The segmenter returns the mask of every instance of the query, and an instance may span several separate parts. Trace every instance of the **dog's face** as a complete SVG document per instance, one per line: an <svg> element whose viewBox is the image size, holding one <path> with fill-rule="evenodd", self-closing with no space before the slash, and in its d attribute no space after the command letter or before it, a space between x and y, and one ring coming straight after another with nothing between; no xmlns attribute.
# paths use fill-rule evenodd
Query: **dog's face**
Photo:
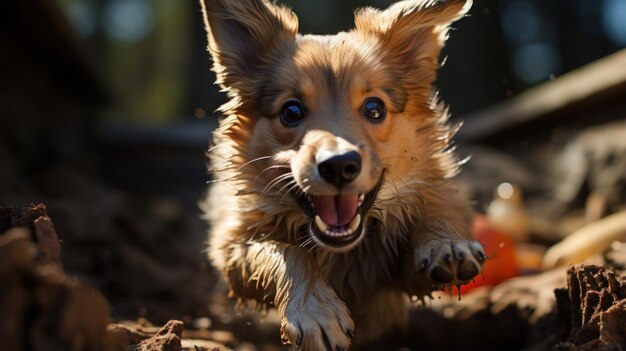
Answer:
<svg viewBox="0 0 626 351"><path fill-rule="evenodd" d="M409 197L415 202L415 185L442 180L454 169L454 165L444 164L439 156L448 144L449 134L442 111L438 111L432 88L438 66L438 58L449 24L462 16L470 5L465 1L403 1L384 11L367 8L355 13L355 30L331 36L297 36L297 17L287 9L259 0L207 0L202 3L209 34L209 47L213 55L218 81L228 92L232 100L222 108L231 116L223 122L217 136L233 153L230 170L239 179L242 193L263 193L256 208L268 213L288 213L301 219L314 241L327 250L338 252L350 250L366 235L369 218L377 216L375 212Z"/></svg>

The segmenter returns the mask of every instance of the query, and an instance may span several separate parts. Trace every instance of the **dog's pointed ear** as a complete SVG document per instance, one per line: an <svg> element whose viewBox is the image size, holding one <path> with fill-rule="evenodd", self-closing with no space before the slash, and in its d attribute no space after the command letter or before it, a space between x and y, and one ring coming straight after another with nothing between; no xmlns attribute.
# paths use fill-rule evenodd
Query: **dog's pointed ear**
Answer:
<svg viewBox="0 0 626 351"><path fill-rule="evenodd" d="M298 20L295 14L288 8L273 4L265 0L200 0L201 7L208 36L208 47L214 62L214 70L217 76L217 81L225 90L237 89L240 93L247 88L252 89L250 82L266 59L268 54L279 45L294 41L298 31Z"/></svg>
<svg viewBox="0 0 626 351"><path fill-rule="evenodd" d="M355 23L357 31L377 38L386 52L382 53L395 64L400 64L404 63L410 66L415 66L416 61L429 66L435 70L438 66L438 58L446 39L449 26L455 21L463 17L471 7L473 0L407 0L396 3L383 12L372 8L365 8L355 12Z"/></svg>

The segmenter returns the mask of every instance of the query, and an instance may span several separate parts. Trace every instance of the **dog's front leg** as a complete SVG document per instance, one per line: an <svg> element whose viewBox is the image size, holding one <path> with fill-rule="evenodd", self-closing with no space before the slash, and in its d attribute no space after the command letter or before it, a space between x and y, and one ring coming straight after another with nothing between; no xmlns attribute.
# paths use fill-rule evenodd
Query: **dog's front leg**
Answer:
<svg viewBox="0 0 626 351"><path fill-rule="evenodd" d="M283 342L296 345L305 350L344 350L348 348L353 337L354 324L346 305L341 301L320 272L315 260L302 248L280 242L269 241L255 243L233 244L225 249L229 257L225 269L231 290L233 294L244 299L255 299L260 302L275 306L281 318L281 337Z"/></svg>
<svg viewBox="0 0 626 351"><path fill-rule="evenodd" d="M443 218L431 217L426 220L418 231L411 238L413 250L406 260L405 275L405 283L408 294L420 296L429 295L431 291L452 286L459 286L465 284L482 271L486 256L480 243L474 240L467 240L457 233Z"/></svg>

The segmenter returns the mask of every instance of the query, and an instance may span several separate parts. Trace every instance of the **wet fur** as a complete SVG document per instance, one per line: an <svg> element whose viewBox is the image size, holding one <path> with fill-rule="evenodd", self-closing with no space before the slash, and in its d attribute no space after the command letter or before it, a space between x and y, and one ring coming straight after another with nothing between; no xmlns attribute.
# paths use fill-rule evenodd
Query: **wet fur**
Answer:
<svg viewBox="0 0 626 351"><path fill-rule="evenodd" d="M201 0L217 81L231 98L221 109L224 115L214 135L215 146L209 152L216 181L204 206L211 225L209 257L227 279L231 297L276 307L282 319L281 334L285 342L297 344L308 350L349 347L353 333L360 342L378 337L392 328L403 328L407 318L408 295L426 296L434 289L461 283L458 278L447 284L432 282L430 268L420 270L426 257L434 268L450 252L460 264L468 260L482 267L479 246L468 240L472 213L465 199L461 198L451 178L459 171L450 143L454 131L447 124L447 112L432 86L449 25L464 15L472 1L402 1L384 11L366 8L355 13L356 29L333 36L300 36L296 16L285 7L259 0ZM369 211L365 238L349 251L338 254L316 244L305 229L310 222L297 205L290 191L301 191L303 180L319 148L357 149L363 156L365 172L355 181L354 187L372 187L384 169L384 182L373 209ZM283 103L294 95L311 108L303 128L289 129L282 126L277 116ZM383 97L389 111L384 123L372 124L359 115L362 100L371 95ZM331 188L318 183L316 192L333 192Z"/></svg>

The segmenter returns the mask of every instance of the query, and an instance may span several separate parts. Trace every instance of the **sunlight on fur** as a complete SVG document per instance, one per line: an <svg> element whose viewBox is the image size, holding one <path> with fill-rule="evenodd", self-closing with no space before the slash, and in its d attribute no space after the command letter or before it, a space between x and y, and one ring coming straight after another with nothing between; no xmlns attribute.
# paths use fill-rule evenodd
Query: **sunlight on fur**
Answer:
<svg viewBox="0 0 626 351"><path fill-rule="evenodd" d="M405 326L408 316L408 296L427 297L432 291L466 283L481 271L486 257L479 243L470 239L472 212L467 200L460 197L453 179L459 167L450 142L456 129L449 126L447 108L439 102L433 83L439 66L439 56L451 23L462 18L471 6L471 0L419 0L398 2L386 10L364 8L355 12L355 29L330 36L298 35L298 19L288 8L262 0L200 0L217 82L227 93L230 100L219 109L223 114L209 154L215 182L204 205L210 225L209 256L228 282L231 297L275 307L281 319L281 340L305 350L347 349L352 343L363 343Z"/></svg>

